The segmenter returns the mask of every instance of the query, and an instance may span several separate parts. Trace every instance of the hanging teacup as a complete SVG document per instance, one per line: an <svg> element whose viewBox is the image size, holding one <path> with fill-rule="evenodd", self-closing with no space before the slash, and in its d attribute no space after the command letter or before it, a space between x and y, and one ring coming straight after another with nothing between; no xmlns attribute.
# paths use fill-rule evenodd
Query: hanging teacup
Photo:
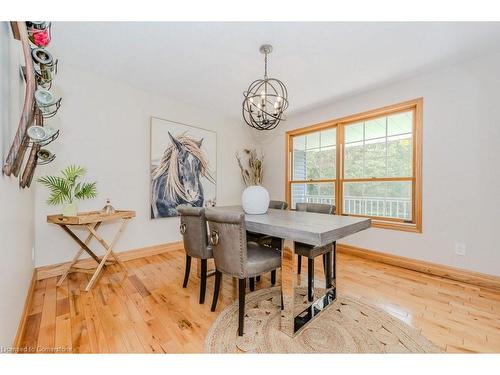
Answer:
<svg viewBox="0 0 500 375"><path fill-rule="evenodd" d="M29 127L27 131L28 137L34 142L40 142L46 139L48 136L46 129L41 126L36 125Z"/></svg>
<svg viewBox="0 0 500 375"><path fill-rule="evenodd" d="M41 112L44 118L48 118L54 116L58 110L60 106L61 99L57 100L53 94L50 91L40 88L35 91L35 98L37 105Z"/></svg>
<svg viewBox="0 0 500 375"><path fill-rule="evenodd" d="M39 47L46 47L50 43L51 39L51 22L43 21L27 21L26 23L29 40L34 44Z"/></svg>
<svg viewBox="0 0 500 375"><path fill-rule="evenodd" d="M36 48L32 50L32 57L35 64L35 71L37 79L37 83L41 86L45 88L49 88L52 81L54 77L57 72L57 59L55 62L51 53L43 48Z"/></svg>
<svg viewBox="0 0 500 375"><path fill-rule="evenodd" d="M37 155L38 159L37 164L42 165L47 164L51 162L55 159L56 156L53 153L46 149L40 149L37 153Z"/></svg>
<svg viewBox="0 0 500 375"><path fill-rule="evenodd" d="M27 134L33 144L36 144L40 146L44 146L49 144L59 137L59 130L49 126L45 126L33 125L27 129Z"/></svg>

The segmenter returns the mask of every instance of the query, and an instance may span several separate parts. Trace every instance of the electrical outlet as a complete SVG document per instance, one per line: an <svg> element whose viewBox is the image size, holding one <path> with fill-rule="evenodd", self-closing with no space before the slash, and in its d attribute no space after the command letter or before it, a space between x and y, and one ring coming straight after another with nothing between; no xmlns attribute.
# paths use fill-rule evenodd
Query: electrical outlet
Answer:
<svg viewBox="0 0 500 375"><path fill-rule="evenodd" d="M455 254L461 256L465 256L466 254L466 245L465 243L457 242L455 244Z"/></svg>

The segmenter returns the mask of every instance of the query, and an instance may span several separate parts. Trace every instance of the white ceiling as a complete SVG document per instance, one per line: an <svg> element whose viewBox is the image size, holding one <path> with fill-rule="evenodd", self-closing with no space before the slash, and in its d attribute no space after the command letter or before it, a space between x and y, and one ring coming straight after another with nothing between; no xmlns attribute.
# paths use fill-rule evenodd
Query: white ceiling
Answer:
<svg viewBox="0 0 500 375"><path fill-rule="evenodd" d="M236 120L241 120L242 93L253 80L263 76L263 57L257 50L262 43L271 43L275 48L269 59L269 75L282 80L288 88L290 105L289 113L300 111L393 81L460 60L500 50L500 23L246 23L216 23L72 22L55 22L53 26L53 51L62 62L76 66L127 82L131 85L157 94L175 98L207 110L221 112Z"/></svg>

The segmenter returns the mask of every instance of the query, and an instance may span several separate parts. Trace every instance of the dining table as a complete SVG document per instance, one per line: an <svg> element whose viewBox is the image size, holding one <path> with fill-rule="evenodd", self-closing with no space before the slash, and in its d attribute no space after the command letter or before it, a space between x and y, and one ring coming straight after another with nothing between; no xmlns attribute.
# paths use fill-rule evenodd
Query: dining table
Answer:
<svg viewBox="0 0 500 375"><path fill-rule="evenodd" d="M371 225L370 218L325 214L292 210L269 209L265 214L245 214L246 231L282 239L281 253L282 259L282 264L280 272L282 299L283 303L280 320L280 327L281 331L292 337L297 334L313 321L337 299L336 278L336 246L333 246L333 256L325 257L324 275L319 272L315 272L313 299L307 298L307 277L297 274L297 264L298 258L295 253L295 243L298 242L314 246L322 246L334 244L339 240L361 231L368 229ZM214 209L235 212L245 212L241 206L219 206Z"/></svg>

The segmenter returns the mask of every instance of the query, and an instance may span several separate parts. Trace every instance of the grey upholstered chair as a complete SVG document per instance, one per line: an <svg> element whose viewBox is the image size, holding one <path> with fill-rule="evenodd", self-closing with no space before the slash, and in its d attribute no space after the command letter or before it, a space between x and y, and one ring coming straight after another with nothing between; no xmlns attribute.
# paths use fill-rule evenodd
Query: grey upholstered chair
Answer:
<svg viewBox="0 0 500 375"><path fill-rule="evenodd" d="M186 288L188 282L192 257L201 259L201 275L200 288L199 303L203 305L205 298L207 274L207 259L213 258L212 246L209 244L207 234L207 225L205 215L205 208L195 207L185 205L177 206L177 211L180 216L180 231L183 236L183 241L186 254L186 263L185 274L182 288Z"/></svg>
<svg viewBox="0 0 500 375"><path fill-rule="evenodd" d="M251 232L247 232L247 240L259 243L267 246L281 249L281 239L270 236L260 234ZM269 204L269 209L274 209L287 210L288 206L287 202L274 200L271 200Z"/></svg>
<svg viewBox="0 0 500 375"><path fill-rule="evenodd" d="M332 281L327 279L331 277L331 273L327 271L327 267L331 267L331 255L335 256L336 243L330 244L323 246L314 246L298 242L295 242L295 251L298 255L298 273L301 274L302 262L302 255L308 258L308 300L313 301L314 279L314 258L322 254L323 258L323 265L325 273L327 286L327 288ZM335 214L335 206L329 204L307 203L296 203L296 211L302 211L326 214Z"/></svg>
<svg viewBox="0 0 500 375"><path fill-rule="evenodd" d="M269 204L269 208L274 209L286 210L288 207L288 203L284 201L272 200L271 200Z"/></svg>
<svg viewBox="0 0 500 375"><path fill-rule="evenodd" d="M223 212L213 209L207 209L206 214L209 230L209 236L213 249L214 258L216 269L216 276L213 300L211 311L215 311L223 273L239 279L239 313L238 334L242 337L244 329L245 299L246 279L255 277L263 273L270 271L275 273L277 268L281 268L281 255L278 250L263 246L255 242L247 242L244 215L243 213L228 212Z"/></svg>
<svg viewBox="0 0 500 375"><path fill-rule="evenodd" d="M283 241L281 238L274 237L251 232L247 232L247 241L253 241L265 246L281 250ZM288 207L288 203L284 201L275 200L271 200L269 204L269 208L272 209L286 210ZM250 278L250 289L252 292L255 288L255 278ZM271 278L271 282L274 286L275 278L272 273ZM260 275L256 277L256 281L260 281Z"/></svg>

